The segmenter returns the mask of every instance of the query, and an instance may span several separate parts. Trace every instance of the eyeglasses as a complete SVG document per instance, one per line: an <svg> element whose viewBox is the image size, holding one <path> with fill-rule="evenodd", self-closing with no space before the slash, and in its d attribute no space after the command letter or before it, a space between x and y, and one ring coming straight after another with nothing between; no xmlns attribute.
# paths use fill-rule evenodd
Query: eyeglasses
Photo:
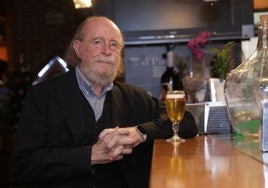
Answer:
<svg viewBox="0 0 268 188"><path fill-rule="evenodd" d="M91 40L83 39L80 41L85 41L89 42L89 47L99 50L102 50L104 48L106 41L105 41L101 39L97 39ZM111 40L113 41L108 41L108 45L110 50L116 52L120 51L122 47L122 45L117 41Z"/></svg>

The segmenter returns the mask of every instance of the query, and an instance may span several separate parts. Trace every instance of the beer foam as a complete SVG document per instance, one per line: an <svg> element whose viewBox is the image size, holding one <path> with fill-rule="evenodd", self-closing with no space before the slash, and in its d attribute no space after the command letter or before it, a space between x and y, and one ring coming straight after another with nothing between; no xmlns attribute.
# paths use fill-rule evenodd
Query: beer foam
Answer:
<svg viewBox="0 0 268 188"><path fill-rule="evenodd" d="M184 98L185 96L185 94L167 94L166 97L166 99L171 99Z"/></svg>

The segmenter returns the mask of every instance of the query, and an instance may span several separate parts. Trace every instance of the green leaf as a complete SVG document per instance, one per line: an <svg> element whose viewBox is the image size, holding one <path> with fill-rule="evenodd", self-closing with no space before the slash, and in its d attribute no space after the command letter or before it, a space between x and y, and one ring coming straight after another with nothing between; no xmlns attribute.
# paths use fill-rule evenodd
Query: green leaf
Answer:
<svg viewBox="0 0 268 188"><path fill-rule="evenodd" d="M234 45L234 42L228 42L223 48L223 49L212 48L211 51L215 54L213 58L212 59L212 70L218 75L221 80L226 79L227 74L228 74L231 69L233 65L233 59L231 56L231 51Z"/></svg>

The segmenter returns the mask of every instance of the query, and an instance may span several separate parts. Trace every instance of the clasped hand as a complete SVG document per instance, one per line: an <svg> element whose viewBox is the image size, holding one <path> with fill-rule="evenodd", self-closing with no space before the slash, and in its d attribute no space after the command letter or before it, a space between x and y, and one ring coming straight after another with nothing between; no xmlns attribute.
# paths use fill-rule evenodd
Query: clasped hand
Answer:
<svg viewBox="0 0 268 188"><path fill-rule="evenodd" d="M100 134L98 138L98 142L93 145L92 149L91 160L91 164L101 164L108 163L114 161L123 159L123 155L130 154L131 154L134 147L135 147L143 141L142 137L140 135L137 131L135 127L130 127L124 128L114 127L116 128L111 128L103 130Z"/></svg>

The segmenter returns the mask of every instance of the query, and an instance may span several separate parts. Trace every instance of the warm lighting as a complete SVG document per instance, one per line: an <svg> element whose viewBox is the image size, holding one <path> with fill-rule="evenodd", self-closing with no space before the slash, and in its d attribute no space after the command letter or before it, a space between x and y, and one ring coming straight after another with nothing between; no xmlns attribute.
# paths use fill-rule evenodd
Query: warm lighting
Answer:
<svg viewBox="0 0 268 188"><path fill-rule="evenodd" d="M268 1L266 0L254 0L254 9L268 9Z"/></svg>
<svg viewBox="0 0 268 188"><path fill-rule="evenodd" d="M76 9L83 8L89 8L93 5L92 4L91 0L73 0L74 4Z"/></svg>
<svg viewBox="0 0 268 188"><path fill-rule="evenodd" d="M202 0L205 2L210 2L211 3L219 1L217 0Z"/></svg>
<svg viewBox="0 0 268 188"><path fill-rule="evenodd" d="M7 61L8 61L8 57L7 48L4 46L1 47L0 45L0 60Z"/></svg>

